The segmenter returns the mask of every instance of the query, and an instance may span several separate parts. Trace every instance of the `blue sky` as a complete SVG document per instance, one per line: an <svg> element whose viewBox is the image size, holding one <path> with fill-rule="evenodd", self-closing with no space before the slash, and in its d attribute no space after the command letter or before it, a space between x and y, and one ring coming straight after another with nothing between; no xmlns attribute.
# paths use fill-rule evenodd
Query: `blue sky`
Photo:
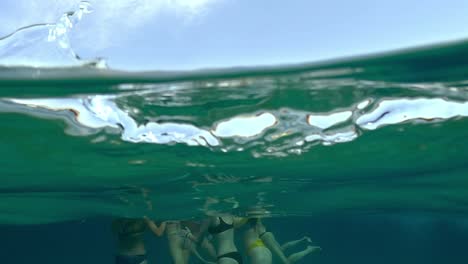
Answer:
<svg viewBox="0 0 468 264"><path fill-rule="evenodd" d="M150 70L189 69L238 66L269 65L288 63L309 62L332 58L370 53L464 38L468 37L466 27L468 23L468 0L437 0L403 0L382 1L370 0L293 0L289 1L255 0L125 0L91 0L95 12L86 16L72 31L72 44L76 52L83 58L106 57L111 67L132 70ZM54 22L62 12L75 8L78 0L1 0L0 5L0 35L5 35L19 27L35 23Z"/></svg>

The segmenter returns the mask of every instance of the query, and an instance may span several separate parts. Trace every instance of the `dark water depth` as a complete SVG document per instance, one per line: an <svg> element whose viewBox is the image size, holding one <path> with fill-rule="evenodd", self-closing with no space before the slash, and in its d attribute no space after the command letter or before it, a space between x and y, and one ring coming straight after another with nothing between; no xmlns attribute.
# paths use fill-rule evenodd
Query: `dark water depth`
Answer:
<svg viewBox="0 0 468 264"><path fill-rule="evenodd" d="M300 263L320 263L324 264L339 263L429 263L433 264L452 263L464 263L467 257L466 248L468 241L468 223L466 217L454 216L414 215L350 215L337 214L332 215L309 217L294 217L270 219L264 222L271 230L275 230L277 239L282 242L297 239L307 234L323 248L323 252L305 257ZM56 264L65 262L70 264L93 263L113 263L115 251L113 236L109 227L110 219L92 219L91 221L25 226L0 226L0 232L7 243L2 244L0 255L3 263L41 263ZM145 237L150 263L172 263L170 257L165 237L157 239L149 234ZM302 245L294 250L302 250Z"/></svg>

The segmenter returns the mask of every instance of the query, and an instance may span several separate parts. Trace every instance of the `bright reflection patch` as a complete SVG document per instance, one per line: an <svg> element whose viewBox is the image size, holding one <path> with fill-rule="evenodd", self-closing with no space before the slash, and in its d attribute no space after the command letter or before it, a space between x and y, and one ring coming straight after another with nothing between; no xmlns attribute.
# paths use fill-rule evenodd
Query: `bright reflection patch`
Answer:
<svg viewBox="0 0 468 264"><path fill-rule="evenodd" d="M369 113L363 115L356 120L357 125L365 129L373 130L381 126L401 123L409 120L420 119L426 120L439 119L446 119L458 116L468 116L468 102L462 103L448 101L441 99L398 99L396 100L386 100L379 103L376 109Z"/></svg>
<svg viewBox="0 0 468 264"><path fill-rule="evenodd" d="M266 112L256 116L249 116L235 117L229 120L219 123L216 127L213 132L217 136L222 138L225 137L252 137L260 134L267 129L275 125L277 121L276 117L270 113Z"/></svg>
<svg viewBox="0 0 468 264"><path fill-rule="evenodd" d="M101 96L94 96L94 97L79 99L37 99L27 100L11 99L12 102L25 105L36 108L39 107L48 109L54 111L68 110L74 114L78 123L83 126L91 128L102 128L109 127L122 129L122 139L126 141L137 143L141 142L161 144L176 143L184 143L191 146L199 145L204 146L218 146L220 143L209 131L201 129L189 124L163 123L150 122L144 125L138 125L136 121L126 112L122 110L113 102L111 97ZM90 134L88 131L82 134Z"/></svg>
<svg viewBox="0 0 468 264"><path fill-rule="evenodd" d="M345 112L340 112L334 113L327 115L317 115L309 114L307 118L307 122L311 125L322 129L326 129L337 124L344 122L349 119L352 115L352 111L343 111Z"/></svg>

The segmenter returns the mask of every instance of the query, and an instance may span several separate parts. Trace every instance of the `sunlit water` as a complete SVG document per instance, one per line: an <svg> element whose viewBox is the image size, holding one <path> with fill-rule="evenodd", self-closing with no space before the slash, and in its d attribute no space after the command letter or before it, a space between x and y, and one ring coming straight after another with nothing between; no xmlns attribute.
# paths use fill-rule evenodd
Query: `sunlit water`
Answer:
<svg viewBox="0 0 468 264"><path fill-rule="evenodd" d="M332 62L279 67L231 69L187 72L155 72L133 73L108 70L102 60L82 61L71 49L66 32L90 9L84 4L77 11L65 14L57 24L36 25L22 29L0 40L0 147L0 224L37 224L84 220L99 217L139 217L146 215L156 219L184 219L226 212L242 215L252 207L266 209L272 216L369 215L431 215L464 217L468 211L468 139L468 42L463 42Z"/></svg>

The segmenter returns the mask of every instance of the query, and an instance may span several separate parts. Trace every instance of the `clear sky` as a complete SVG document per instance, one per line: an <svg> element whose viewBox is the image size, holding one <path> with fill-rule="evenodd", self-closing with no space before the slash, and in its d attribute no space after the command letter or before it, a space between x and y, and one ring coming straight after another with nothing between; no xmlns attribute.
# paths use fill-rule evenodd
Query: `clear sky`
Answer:
<svg viewBox="0 0 468 264"><path fill-rule="evenodd" d="M309 62L331 58L363 54L468 37L468 0L352 0L296 0L284 1L262 0L91 0L95 12L87 15L73 30L72 43L76 52L83 58L107 57L110 67L133 70L188 69L237 66L270 65L286 63ZM0 0L0 35L5 35L19 27L35 23L54 22L63 12L73 9L79 1L73 0Z"/></svg>

